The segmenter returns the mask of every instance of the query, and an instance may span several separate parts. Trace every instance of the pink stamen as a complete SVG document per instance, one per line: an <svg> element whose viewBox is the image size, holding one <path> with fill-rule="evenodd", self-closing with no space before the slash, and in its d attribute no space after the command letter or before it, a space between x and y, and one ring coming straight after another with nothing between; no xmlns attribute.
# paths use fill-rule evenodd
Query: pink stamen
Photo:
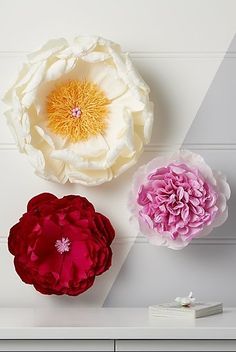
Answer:
<svg viewBox="0 0 236 352"><path fill-rule="evenodd" d="M69 252L71 243L68 237L66 238L63 237L61 240L57 240L55 244L55 246L57 250L60 254L63 254L65 252Z"/></svg>
<svg viewBox="0 0 236 352"><path fill-rule="evenodd" d="M71 114L72 116L77 118L81 116L82 112L80 108L78 107L76 107L71 110Z"/></svg>

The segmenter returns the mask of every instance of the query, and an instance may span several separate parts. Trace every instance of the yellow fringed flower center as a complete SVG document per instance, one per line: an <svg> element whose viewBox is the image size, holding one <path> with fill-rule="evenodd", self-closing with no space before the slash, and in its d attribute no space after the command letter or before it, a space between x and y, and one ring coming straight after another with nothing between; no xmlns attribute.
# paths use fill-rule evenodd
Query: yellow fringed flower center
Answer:
<svg viewBox="0 0 236 352"><path fill-rule="evenodd" d="M92 136L100 134L104 132L107 126L108 105L109 101L104 92L96 84L86 81L72 80L63 83L59 85L48 95L47 99L46 108L49 122L48 125L49 129L54 133L62 136L63 137L68 137L70 141L74 143L87 140Z"/></svg>

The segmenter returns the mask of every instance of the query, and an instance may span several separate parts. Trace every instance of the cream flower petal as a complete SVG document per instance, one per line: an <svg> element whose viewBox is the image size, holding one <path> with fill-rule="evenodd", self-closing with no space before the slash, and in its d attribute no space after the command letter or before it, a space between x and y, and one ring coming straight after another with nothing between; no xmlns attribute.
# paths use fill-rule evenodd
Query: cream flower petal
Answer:
<svg viewBox="0 0 236 352"><path fill-rule="evenodd" d="M108 53L100 52L96 51L98 52L93 51L95 52L92 52L82 56L81 59L87 62L94 63L104 61L110 58L110 55Z"/></svg>
<svg viewBox="0 0 236 352"><path fill-rule="evenodd" d="M34 168L40 172L43 172L45 168L45 160L42 151L35 148L32 145L28 144L26 145L25 146L25 151L30 161Z"/></svg>
<svg viewBox="0 0 236 352"><path fill-rule="evenodd" d="M36 130L40 135L42 138L42 134L44 137L43 137L47 143L54 146L53 148L57 150L57 149L61 149L64 148L67 143L67 140L64 139L59 136L53 134L48 128L48 124L46 121L42 120L43 121L38 121L37 125L34 126ZM35 140L34 139L32 135L32 142L36 144L37 144L38 140L33 141ZM39 132L40 130L40 134Z"/></svg>
<svg viewBox="0 0 236 352"><path fill-rule="evenodd" d="M78 155L85 158L89 159L93 159L93 158L97 159L99 157L103 158L106 153L108 152L109 148L103 136L99 135L95 136L88 141L82 142L77 143L70 146L71 151L72 150Z"/></svg>
<svg viewBox="0 0 236 352"><path fill-rule="evenodd" d="M78 171L72 167L68 167L66 171L68 175L69 179L70 182L75 183L79 183L83 185L90 186L94 186L102 184L109 181L113 178L112 170L111 169L101 170L84 170Z"/></svg>
<svg viewBox="0 0 236 352"><path fill-rule="evenodd" d="M22 92L23 96L24 95L31 92L37 88L42 81L43 81L46 68L46 62L42 62L34 73L32 77L28 82Z"/></svg>
<svg viewBox="0 0 236 352"><path fill-rule="evenodd" d="M50 58L53 55L65 49L68 44L66 40L63 38L59 38L61 39L53 39L49 41L44 45L43 44L42 48L37 51L33 53L28 55L28 61L32 63L46 60Z"/></svg>
<svg viewBox="0 0 236 352"><path fill-rule="evenodd" d="M22 96L22 100L21 100L23 107L29 109L34 102L37 98L37 91L36 89L27 93Z"/></svg>
<svg viewBox="0 0 236 352"><path fill-rule="evenodd" d="M25 141L25 137L26 137L23 130L21 129L21 125L19 120L14 117L11 110L9 110L5 112L5 117L6 115L8 125L10 129L14 139L20 151L22 152L24 151Z"/></svg>
<svg viewBox="0 0 236 352"><path fill-rule="evenodd" d="M121 105L119 106L124 106L130 110L134 112L136 112L143 111L145 108L145 104L146 106L147 102L146 103L138 99L130 90L127 90L124 94L120 96L115 100L114 99L114 104Z"/></svg>
<svg viewBox="0 0 236 352"><path fill-rule="evenodd" d="M129 168L133 166L137 161L139 157L143 150L143 144L141 139L135 133L134 138L134 142L136 151L135 153L127 154L126 157L123 153L123 156L119 156L116 160L117 161L113 164L112 169L114 176L117 177L127 170ZM131 156L132 154L132 158Z"/></svg>
<svg viewBox="0 0 236 352"><path fill-rule="evenodd" d="M154 110L153 104L154 103L150 102L148 103L147 103L145 108L144 109L143 113L144 131L144 139L147 144L150 142L152 129L153 125L153 108Z"/></svg>
<svg viewBox="0 0 236 352"><path fill-rule="evenodd" d="M133 87L138 87L144 91L148 94L150 91L149 87L148 86L136 70L135 70L128 54L126 54L125 57L126 74L125 79L129 84L135 86ZM124 65L123 68L124 69L125 69Z"/></svg>
<svg viewBox="0 0 236 352"><path fill-rule="evenodd" d="M65 149L63 150L53 150L51 154L51 155L54 159L63 160L68 165L70 165L76 169L81 170L104 170L108 168L109 168L111 163L108 161L104 161L104 159L100 159L94 160L89 159L78 156L78 154L72 150Z"/></svg>
<svg viewBox="0 0 236 352"><path fill-rule="evenodd" d="M69 58L68 59L66 62L65 74L67 74L67 73L72 71L75 67L76 65L77 59L73 57Z"/></svg>
<svg viewBox="0 0 236 352"><path fill-rule="evenodd" d="M63 59L58 59L60 60L55 61L48 69L46 73L45 80L49 81L58 79L61 75L65 73L65 70L67 65L67 61Z"/></svg>
<svg viewBox="0 0 236 352"><path fill-rule="evenodd" d="M35 129L37 132L49 146L54 149L55 147L54 141L52 139L48 134L46 134L45 130L39 126L37 126L36 124Z"/></svg>
<svg viewBox="0 0 236 352"><path fill-rule="evenodd" d="M118 73L119 75L122 79L128 86L133 95L134 96L135 96L137 100L140 100L144 102L147 100L147 96L149 92L149 89L147 85L143 83L143 82L135 72L134 68L128 56L128 54L121 56L123 55L118 55L118 54L113 48L109 48L109 53L110 53L112 57Z"/></svg>
<svg viewBox="0 0 236 352"><path fill-rule="evenodd" d="M93 50L96 46L98 41L98 37L96 36L79 36L75 38L72 45L72 50L73 54L77 57L82 56Z"/></svg>
<svg viewBox="0 0 236 352"><path fill-rule="evenodd" d="M10 105L14 103L13 96L16 96L16 88L17 88L29 80L32 76L33 72L37 69L36 65L32 65L30 68L28 64L23 64L21 68L18 73L18 76L15 82L11 88L6 92L3 98L3 102L4 102L9 105ZM13 104L13 106L13 110L15 108Z"/></svg>
<svg viewBox="0 0 236 352"><path fill-rule="evenodd" d="M52 150L51 146L47 139L47 144L43 143L41 139L42 145L40 149L27 145L26 148L26 153L28 157L30 162L36 170L35 173L39 176L47 180L49 179L53 181L53 182L66 183L68 179L67 175L65 173L65 163L61 161L52 158L48 158L48 156ZM45 135L41 138L45 139ZM40 144L40 139L39 142Z"/></svg>
<svg viewBox="0 0 236 352"><path fill-rule="evenodd" d="M130 123L131 125L133 121L132 116L127 109L120 105L117 105L113 103L112 102L109 106L108 119L107 123L108 123L107 129L105 133L103 135L111 149L116 143L119 143L129 127Z"/></svg>
<svg viewBox="0 0 236 352"><path fill-rule="evenodd" d="M66 48L60 51L55 53L55 57L61 59L68 59L68 60L73 57L74 58L76 57L73 54L72 48L70 47L66 47ZM76 58L77 60L77 57Z"/></svg>
<svg viewBox="0 0 236 352"><path fill-rule="evenodd" d="M51 81L58 80L65 75L70 72L75 68L76 63L76 59L74 58L70 58L67 60L63 59L59 59L54 62L51 66L49 66L46 72L45 79L45 81Z"/></svg>
<svg viewBox="0 0 236 352"><path fill-rule="evenodd" d="M146 143L149 143L151 135L151 133L153 125L153 103L149 102L142 111L137 112L133 115L134 117L134 123L136 127L136 132L139 133L141 139L144 139Z"/></svg>
<svg viewBox="0 0 236 352"><path fill-rule="evenodd" d="M104 92L105 92L108 99L112 100L120 96L127 90L127 86L124 83L120 78L116 70L112 66L105 64L100 63L102 64L93 65L93 67L89 68L87 75L85 77L89 80L90 80L99 85Z"/></svg>
<svg viewBox="0 0 236 352"><path fill-rule="evenodd" d="M61 149L57 150L53 150L51 156L56 159L61 160L73 165L74 167L78 167L79 163L81 165L87 166L87 162L92 162L94 159L94 164L99 168L101 168L101 165L104 164L104 157L109 149L106 142L102 136L97 136L93 138L92 142L83 143L81 142L73 145L68 148ZM99 155L100 157L100 165L98 165ZM78 152L79 149L79 154Z"/></svg>

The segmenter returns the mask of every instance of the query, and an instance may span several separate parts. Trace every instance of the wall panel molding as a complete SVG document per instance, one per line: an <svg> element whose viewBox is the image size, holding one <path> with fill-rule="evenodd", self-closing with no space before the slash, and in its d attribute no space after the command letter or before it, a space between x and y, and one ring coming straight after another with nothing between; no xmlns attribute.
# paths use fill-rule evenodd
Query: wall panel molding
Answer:
<svg viewBox="0 0 236 352"><path fill-rule="evenodd" d="M206 144L198 143L192 144L188 143L180 144L175 144L171 145L165 144L151 143L143 147L145 152L165 151L169 151L179 149L203 150L223 150L227 151L236 150L236 143L228 143L230 144L224 143L217 144L213 143ZM1 143L0 141L0 151L3 150L16 150L18 149L16 144L12 142L13 143Z"/></svg>
<svg viewBox="0 0 236 352"><path fill-rule="evenodd" d="M157 59L174 58L172 59L179 58L208 59L212 58L213 59L225 58L230 59L236 59L236 51L229 51L225 52L221 51L129 51L130 56L134 59ZM0 50L0 58L10 58L8 57L19 58L24 57L30 53L30 51L18 50L20 51L8 51Z"/></svg>
<svg viewBox="0 0 236 352"><path fill-rule="evenodd" d="M212 237L210 234L210 236L193 240L190 245L236 245L236 235L230 235L224 236L225 235L217 236ZM118 237L114 240L113 246L120 245L122 245L126 243L132 243L140 245L149 245L147 238L141 235L136 236ZM8 240L8 236L3 236L5 237L0 237L0 244L7 244Z"/></svg>

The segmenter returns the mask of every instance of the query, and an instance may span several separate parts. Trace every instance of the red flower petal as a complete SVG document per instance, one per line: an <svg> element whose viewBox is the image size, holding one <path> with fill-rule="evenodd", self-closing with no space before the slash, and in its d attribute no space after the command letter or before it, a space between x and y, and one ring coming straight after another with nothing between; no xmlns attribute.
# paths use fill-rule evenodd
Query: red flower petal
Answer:
<svg viewBox="0 0 236 352"><path fill-rule="evenodd" d="M41 204L47 202L57 199L57 197L52 194L48 193L43 193L34 197L28 202L27 209L28 212L32 210Z"/></svg>

